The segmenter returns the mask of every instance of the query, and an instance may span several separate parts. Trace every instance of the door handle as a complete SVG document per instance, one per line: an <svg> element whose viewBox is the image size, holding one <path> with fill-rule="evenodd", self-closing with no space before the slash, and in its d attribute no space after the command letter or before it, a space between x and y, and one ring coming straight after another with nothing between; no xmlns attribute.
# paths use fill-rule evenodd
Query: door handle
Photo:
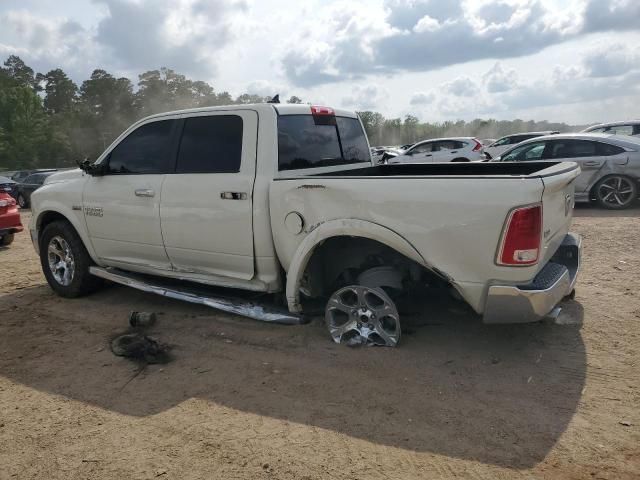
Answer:
<svg viewBox="0 0 640 480"><path fill-rule="evenodd" d="M454 150L450 151L450 153L458 153L458 151L457 150Z"/></svg>
<svg viewBox="0 0 640 480"><path fill-rule="evenodd" d="M136 189L135 191L135 195L141 197L153 197L155 196L155 192L151 189Z"/></svg>
<svg viewBox="0 0 640 480"><path fill-rule="evenodd" d="M601 163L597 161L588 161L583 164L586 166L597 166Z"/></svg>
<svg viewBox="0 0 640 480"><path fill-rule="evenodd" d="M247 194L243 192L221 192L220 197L225 200L243 200L247 199Z"/></svg>

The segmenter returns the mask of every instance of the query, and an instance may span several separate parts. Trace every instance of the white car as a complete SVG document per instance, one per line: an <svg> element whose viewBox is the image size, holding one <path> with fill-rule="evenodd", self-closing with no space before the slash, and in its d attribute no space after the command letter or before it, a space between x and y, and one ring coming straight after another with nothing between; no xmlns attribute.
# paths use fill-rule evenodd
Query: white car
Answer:
<svg viewBox="0 0 640 480"><path fill-rule="evenodd" d="M499 156L507 150L524 141L537 137L560 133L557 131L543 131L539 132L530 132L513 134L505 136L484 147L484 151L486 158L491 159Z"/></svg>
<svg viewBox="0 0 640 480"><path fill-rule="evenodd" d="M600 133L616 135L636 136L640 136L640 120L635 120L631 121L623 121L594 125L582 131L582 133Z"/></svg>
<svg viewBox="0 0 640 480"><path fill-rule="evenodd" d="M363 338L378 344L395 345L401 333L398 310L385 289L401 294L435 286L465 301L489 323L518 323L536 321L555 311L556 304L574 288L579 266L580 238L570 233L575 178L580 174L577 164L569 162L373 165L363 126L355 112L325 107L288 104L257 104L202 108L159 114L140 120L125 131L95 162L82 162L81 169L52 175L32 196L31 236L49 286L62 297L78 297L100 287L99 277L169 297L199 303L265 321L300 322L310 302L325 301L325 320L332 338L338 342ZM280 295L290 311L257 304L251 299L233 301L201 285L225 287Z"/></svg>
<svg viewBox="0 0 640 480"><path fill-rule="evenodd" d="M472 162L484 160L483 146L478 139L471 137L457 137L453 138L447 138L433 139L416 143L407 150L401 153L397 153L387 152L387 163L391 164L404 163L429 163L458 162Z"/></svg>

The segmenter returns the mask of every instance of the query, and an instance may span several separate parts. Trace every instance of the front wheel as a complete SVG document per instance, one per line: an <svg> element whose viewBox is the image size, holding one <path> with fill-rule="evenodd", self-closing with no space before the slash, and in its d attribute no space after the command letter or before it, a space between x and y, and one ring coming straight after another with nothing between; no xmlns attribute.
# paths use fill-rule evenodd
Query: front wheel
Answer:
<svg viewBox="0 0 640 480"><path fill-rule="evenodd" d="M596 185L594 189L596 199L603 208L620 210L630 207L638 195L637 186L635 182L631 178L621 175L611 175L600 180Z"/></svg>
<svg viewBox="0 0 640 480"><path fill-rule="evenodd" d="M90 274L88 269L93 263L78 234L68 222L58 221L50 224L45 227L40 239L40 258L43 272L49 285L58 295L69 298L73 298L85 295L95 290L102 284L101 279Z"/></svg>

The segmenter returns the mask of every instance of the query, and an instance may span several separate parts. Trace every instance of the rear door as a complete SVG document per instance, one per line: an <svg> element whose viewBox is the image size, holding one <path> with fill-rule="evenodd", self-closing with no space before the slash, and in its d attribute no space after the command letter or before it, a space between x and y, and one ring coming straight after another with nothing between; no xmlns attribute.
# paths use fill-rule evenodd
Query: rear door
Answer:
<svg viewBox="0 0 640 480"><path fill-rule="evenodd" d="M545 158L552 160L562 161L564 160L577 162L581 169L581 173L575 182L575 192L583 192L592 185L593 180L597 173L603 166L605 159L600 153L596 142L587 140L567 139L548 140L548 145L545 151Z"/></svg>
<svg viewBox="0 0 640 480"><path fill-rule="evenodd" d="M456 147L457 142L449 140L440 141L434 142L433 148L432 161L435 162L449 162L458 156L458 150Z"/></svg>
<svg viewBox="0 0 640 480"><path fill-rule="evenodd" d="M252 216L252 199L256 168L256 150L258 115L253 110L208 112L183 118L182 132L174 173L167 175L162 190L160 213L165 248L175 270L187 273L214 275L249 280L254 276L254 258Z"/></svg>

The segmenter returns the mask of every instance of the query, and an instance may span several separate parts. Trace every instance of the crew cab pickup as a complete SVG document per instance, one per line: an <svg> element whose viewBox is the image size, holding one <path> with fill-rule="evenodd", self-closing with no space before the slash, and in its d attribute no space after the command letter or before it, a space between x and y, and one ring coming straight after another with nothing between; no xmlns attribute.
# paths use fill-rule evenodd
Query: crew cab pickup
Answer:
<svg viewBox="0 0 640 480"><path fill-rule="evenodd" d="M443 285L490 323L534 322L550 314L562 298L573 292L579 267L581 244L579 236L569 233L574 199L574 180L580 172L576 163L540 162L508 163L373 165L368 141L358 116L351 111L306 105L260 104L184 110L151 116L135 123L114 141L95 162L82 164L80 169L52 175L33 195L30 233L49 284L61 296L72 297L88 293L98 287L100 277L170 296L196 301L259 318L280 318L273 311L229 304L201 289L206 285L285 295L288 311L281 318L300 316L308 299L328 299L325 315L335 341L352 331L386 344L396 343L400 332L393 291L411 291L410 285Z"/></svg>

